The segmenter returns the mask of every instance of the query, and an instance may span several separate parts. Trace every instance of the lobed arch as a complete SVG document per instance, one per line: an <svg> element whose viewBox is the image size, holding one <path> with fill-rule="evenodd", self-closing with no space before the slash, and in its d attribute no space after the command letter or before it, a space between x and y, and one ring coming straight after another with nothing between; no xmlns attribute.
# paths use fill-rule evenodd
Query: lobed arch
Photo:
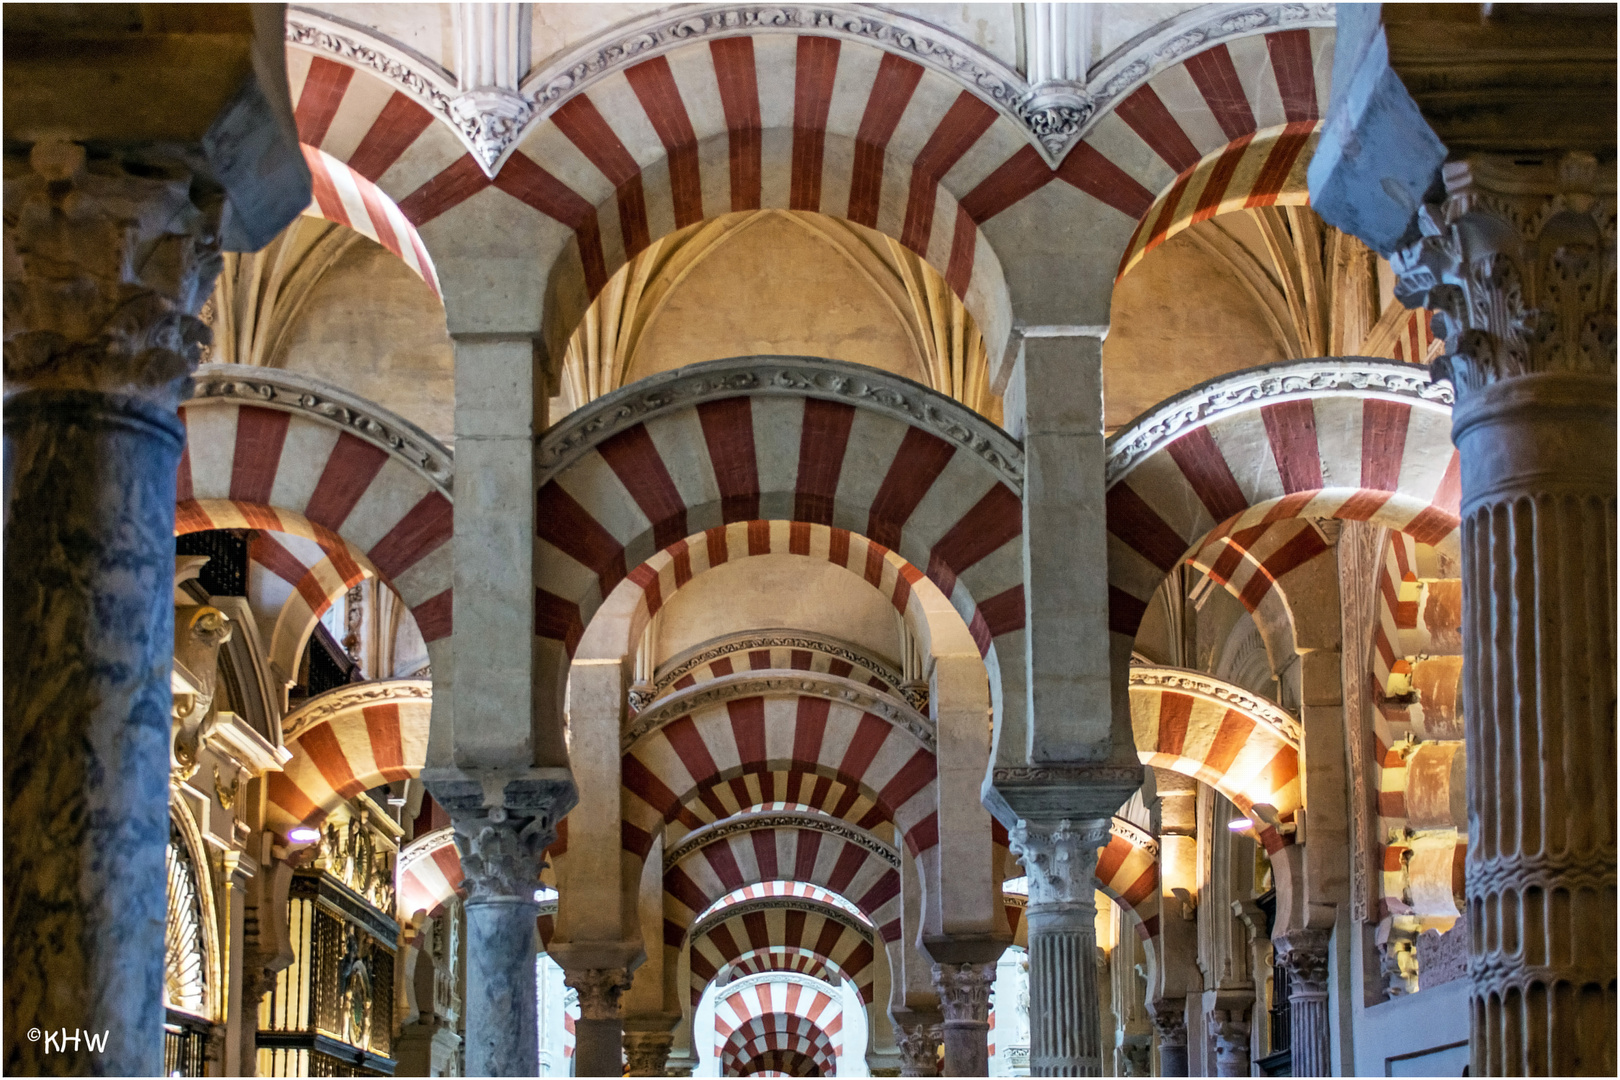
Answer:
<svg viewBox="0 0 1620 1080"><path fill-rule="evenodd" d="M1117 662L1128 655L1146 607L1165 575L1200 545L1265 524L1296 517L1370 520L1455 552L1458 545L1459 462L1449 440L1450 387L1432 383L1424 371L1402 363L1366 358L1327 358L1252 369L1214 379L1165 402L1109 439L1106 469L1110 628Z"/></svg>
<svg viewBox="0 0 1620 1080"><path fill-rule="evenodd" d="M220 528L253 528L285 533L315 541L333 562L332 575L318 574L300 591L309 610L302 626L289 626L287 639L301 646L327 603L366 572L391 586L411 610L438 670L449 671L444 646L451 629L452 458L448 450L406 420L320 380L282 370L204 364L195 377L193 396L179 410L188 434L177 477L177 534Z"/></svg>
<svg viewBox="0 0 1620 1080"><path fill-rule="evenodd" d="M280 771L268 775L266 821L271 828L283 830L299 824L317 824L347 800L378 785L419 775L426 762L433 693L431 682L424 680L389 680L352 684L315 696L283 720L284 746L293 754Z"/></svg>
<svg viewBox="0 0 1620 1080"><path fill-rule="evenodd" d="M730 676L674 694L639 715L624 737L620 772L623 848L643 860L663 827L675 821L692 830L756 805L781 801L804 804L868 830L880 823L892 823L911 851L921 854L939 844L932 726L903 703L849 680L798 673Z"/></svg>
<svg viewBox="0 0 1620 1080"><path fill-rule="evenodd" d="M987 665L996 711L1022 699L1021 448L1005 433L942 394L871 369L827 360L756 357L713 362L665 373L596 400L545 433L538 453L541 469L536 548L536 624L540 651L562 668L575 653L588 625L635 567L700 531L763 519L827 526L830 552L841 532L861 535L923 572L955 608Z"/></svg>
<svg viewBox="0 0 1620 1080"><path fill-rule="evenodd" d="M759 950L776 948L806 953L851 982L869 1006L874 998L875 963L888 963L886 950L877 947L876 933L853 914L837 906L807 897L781 896L749 900L730 905L697 921L676 947L687 946L689 961L688 999L695 1009L708 985L728 969Z"/></svg>
<svg viewBox="0 0 1620 1080"><path fill-rule="evenodd" d="M697 833L672 848L665 861L663 878L666 943L683 939L686 929L725 895L749 885L785 879L818 881L829 891L850 900L885 941L895 941L900 933L901 906L900 853L866 832L819 815L799 812L778 812L725 822Z"/></svg>

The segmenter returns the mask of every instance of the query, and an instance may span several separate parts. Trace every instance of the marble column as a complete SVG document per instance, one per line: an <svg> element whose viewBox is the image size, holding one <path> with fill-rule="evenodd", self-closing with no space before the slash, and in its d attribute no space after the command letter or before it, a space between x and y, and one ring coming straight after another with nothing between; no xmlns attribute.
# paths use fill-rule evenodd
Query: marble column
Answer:
<svg viewBox="0 0 1620 1080"><path fill-rule="evenodd" d="M1096 949L1095 871L1100 847L1108 841L1110 822L1103 819L1074 823L1066 819L1050 824L1020 820L1010 834L1010 848L1021 860L1027 872L1030 890L1026 912L1030 966L1030 1076L1101 1076L1101 1048L1095 955Z"/></svg>
<svg viewBox="0 0 1620 1080"><path fill-rule="evenodd" d="M943 1032L941 1024L927 1017L914 1014L909 1018L894 1018L896 1041L901 1057L900 1077L931 1077L939 1075L938 1061Z"/></svg>
<svg viewBox="0 0 1620 1080"><path fill-rule="evenodd" d="M944 1076L987 1076L990 992L996 977L997 963L992 961L985 963L938 963L933 966L933 978L943 1016Z"/></svg>
<svg viewBox="0 0 1620 1080"><path fill-rule="evenodd" d="M1333 1075L1331 1065L1331 1034L1328 998L1328 956L1331 932L1323 929L1297 930L1276 941L1277 954L1289 974L1290 1040L1292 1055L1292 1075L1299 1077Z"/></svg>
<svg viewBox="0 0 1620 1080"><path fill-rule="evenodd" d="M556 822L573 806L574 786L564 770L538 769L509 773L430 769L423 771L427 788L450 815L464 874L467 972L463 1014L466 1073L478 1076L533 1076L538 1068L536 893L545 850L556 838Z"/></svg>
<svg viewBox="0 0 1620 1080"><path fill-rule="evenodd" d="M581 1015L576 1027L575 1070L579 1076L621 1076L624 1070L624 1036L619 1008L620 998L631 986L631 975L624 967L572 969L565 971L565 982L578 993Z"/></svg>
<svg viewBox="0 0 1620 1080"><path fill-rule="evenodd" d="M221 198L178 166L128 170L111 158L90 166L77 143L39 142L19 169L9 160L6 173L4 639L6 1072L13 1074L155 1074L161 1072L170 736L175 473L185 439L176 405L208 331L195 317L218 274ZM105 1032L105 1050L55 1047L27 1031Z"/></svg>
<svg viewBox="0 0 1620 1080"><path fill-rule="evenodd" d="M1420 241L1392 255L1401 300L1436 310L1433 324L1446 346L1435 372L1455 385L1453 435L1460 457L1465 722L1469 823L1466 881L1473 1075L1616 1074L1615 587L1616 484L1614 166L1575 152L1555 161L1478 156L1444 165L1445 199L1419 210Z"/></svg>
<svg viewBox="0 0 1620 1080"><path fill-rule="evenodd" d="M1185 999L1170 999L1150 1003L1149 1010L1159 1049L1159 1068L1158 1075L1166 1077L1186 1077L1189 1071L1185 1006Z"/></svg>

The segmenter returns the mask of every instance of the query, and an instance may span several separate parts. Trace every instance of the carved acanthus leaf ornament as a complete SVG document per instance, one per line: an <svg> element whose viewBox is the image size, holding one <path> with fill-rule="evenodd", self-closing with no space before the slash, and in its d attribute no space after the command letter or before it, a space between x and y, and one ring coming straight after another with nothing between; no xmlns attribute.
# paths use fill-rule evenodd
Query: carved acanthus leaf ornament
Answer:
<svg viewBox="0 0 1620 1080"><path fill-rule="evenodd" d="M1029 883L1029 906L1076 904L1083 906L1094 904L1095 872L1100 848L1107 842L1112 829L1111 819L1077 823L1064 819L1054 824L1036 823L1020 820L1009 833L1009 849L1022 861Z"/></svg>
<svg viewBox="0 0 1620 1080"><path fill-rule="evenodd" d="M1616 209L1612 177L1600 193L1597 161L1585 153L1570 153L1553 167L1482 158L1447 163L1443 168L1445 199L1417 209L1418 240L1389 256L1397 277L1396 296L1408 306L1434 310L1430 329L1445 342L1445 353L1434 363L1434 377L1451 381L1461 399L1493 383L1531 373L1560 372L1614 375L1616 368Z"/></svg>

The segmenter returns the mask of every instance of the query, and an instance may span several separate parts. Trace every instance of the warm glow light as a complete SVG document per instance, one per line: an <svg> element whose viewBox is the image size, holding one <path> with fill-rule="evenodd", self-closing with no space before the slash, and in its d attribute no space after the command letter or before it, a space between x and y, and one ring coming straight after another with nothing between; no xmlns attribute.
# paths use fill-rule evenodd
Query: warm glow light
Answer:
<svg viewBox="0 0 1620 1080"><path fill-rule="evenodd" d="M321 837L318 829L308 826L298 826L289 830L287 834L288 840L293 843L308 843L316 841Z"/></svg>
<svg viewBox="0 0 1620 1080"><path fill-rule="evenodd" d="M1251 827L1251 823L1249 819L1245 817L1231 819L1228 824L1229 831L1237 832L1241 832L1246 830Z"/></svg>

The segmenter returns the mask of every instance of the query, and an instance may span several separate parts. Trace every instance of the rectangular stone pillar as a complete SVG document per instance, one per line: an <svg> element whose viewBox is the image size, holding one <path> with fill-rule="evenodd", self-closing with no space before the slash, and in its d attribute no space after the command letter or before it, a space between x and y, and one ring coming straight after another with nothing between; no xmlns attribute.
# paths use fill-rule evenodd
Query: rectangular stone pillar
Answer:
<svg viewBox="0 0 1620 1080"><path fill-rule="evenodd" d="M535 526L535 438L546 426L545 374L532 337L521 334L463 334L456 337L455 387L456 481L454 539L454 713L463 719L454 729L453 748L443 745L452 725L442 723L436 700L430 760L437 764L454 763L465 768L568 764L560 723L544 723L536 730L535 718L561 710L537 708L537 694L557 694L557 676L536 671L533 617Z"/></svg>
<svg viewBox="0 0 1620 1080"><path fill-rule="evenodd" d="M1025 568L1028 716L1027 758L1032 762L1097 760L1108 755L1112 718L1107 607L1103 413L1101 350L1107 327L1064 327L1028 329L1008 397L1023 407L1009 422L1023 438L1026 460L1023 533ZM1124 745L1130 745L1128 714L1123 727ZM1076 572L1083 567L1096 567L1097 573Z"/></svg>

